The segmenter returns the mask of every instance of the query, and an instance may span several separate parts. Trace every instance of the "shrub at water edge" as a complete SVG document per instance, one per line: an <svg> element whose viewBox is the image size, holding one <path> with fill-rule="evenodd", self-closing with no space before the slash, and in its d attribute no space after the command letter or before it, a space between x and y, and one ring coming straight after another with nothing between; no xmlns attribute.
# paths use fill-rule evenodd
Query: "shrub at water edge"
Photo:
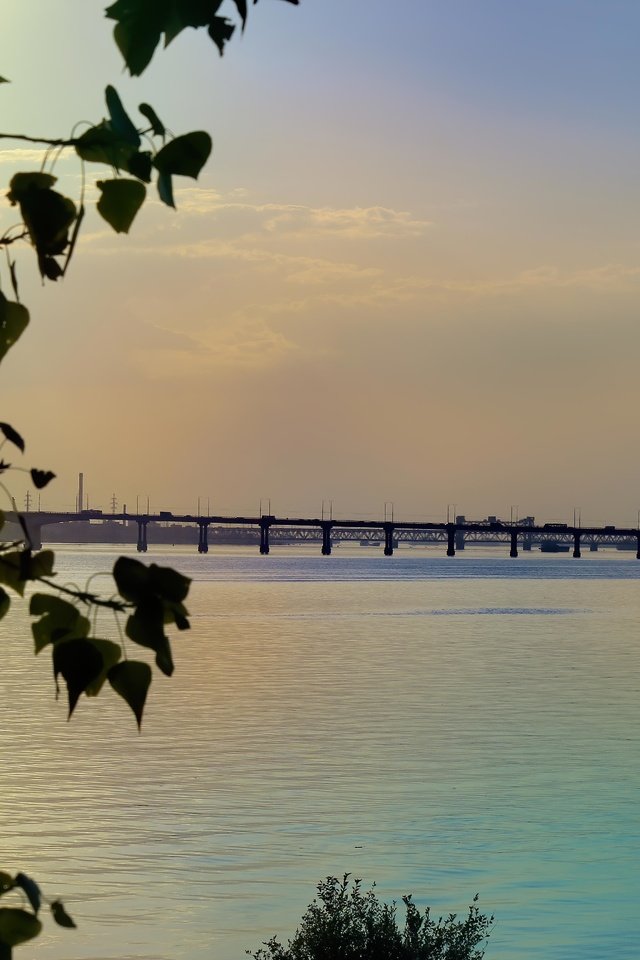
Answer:
<svg viewBox="0 0 640 960"><path fill-rule="evenodd" d="M309 905L299 927L286 947L274 937L255 952L246 951L255 960L482 960L494 917L480 913L475 896L464 919L458 919L456 913L433 920L428 906L422 915L409 896L402 897L406 912L404 930L398 926L395 902L390 905L379 902L372 889L362 893L361 880L355 879L350 885L348 873L341 880L331 876L318 884L318 897Z"/></svg>

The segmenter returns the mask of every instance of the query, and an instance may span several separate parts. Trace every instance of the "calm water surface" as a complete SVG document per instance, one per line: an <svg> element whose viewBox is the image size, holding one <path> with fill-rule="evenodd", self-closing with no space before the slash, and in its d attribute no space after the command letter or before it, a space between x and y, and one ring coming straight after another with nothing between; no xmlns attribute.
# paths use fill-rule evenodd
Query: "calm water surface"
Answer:
<svg viewBox="0 0 640 960"><path fill-rule="evenodd" d="M443 912L462 911L478 891L481 907L497 917L486 960L638 960L640 842L638 736L640 669L640 566L633 554L603 553L581 559L533 554L512 561L498 550L474 550L452 560L429 550L405 550L386 560L379 551L341 549L329 559L300 548L275 550L268 559L238 548L201 557L189 552L148 554L147 559L176 565L192 578L193 631L175 638L176 676L155 679L141 737L123 703L82 700L71 725L54 697L49 658L34 661L22 618L12 615L4 634L1 810L3 867L34 873L50 896L62 896L79 925L77 932L46 926L46 937L21 951L22 960L238 960L270 935L291 933L322 877L349 872L376 884L385 900L412 892L417 902ZM63 578L82 583L91 572L109 569L117 553L92 549L58 551Z"/></svg>

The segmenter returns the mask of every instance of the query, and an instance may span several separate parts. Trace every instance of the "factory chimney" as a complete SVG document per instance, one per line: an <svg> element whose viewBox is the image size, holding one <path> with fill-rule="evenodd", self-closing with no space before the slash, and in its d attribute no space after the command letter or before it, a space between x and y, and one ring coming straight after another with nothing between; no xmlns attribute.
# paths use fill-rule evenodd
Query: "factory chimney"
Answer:
<svg viewBox="0 0 640 960"><path fill-rule="evenodd" d="M78 482L77 513L82 512L83 508L84 488L84 476L82 472L80 472Z"/></svg>

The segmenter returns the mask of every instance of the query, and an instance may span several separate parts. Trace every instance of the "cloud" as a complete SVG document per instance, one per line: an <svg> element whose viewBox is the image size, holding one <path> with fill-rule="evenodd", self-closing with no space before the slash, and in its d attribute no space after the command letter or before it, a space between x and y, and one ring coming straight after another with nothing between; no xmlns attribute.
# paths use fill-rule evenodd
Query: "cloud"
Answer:
<svg viewBox="0 0 640 960"><path fill-rule="evenodd" d="M259 209L267 215L264 226L267 231L297 237L311 233L358 239L372 239L383 238L396 239L421 236L432 224L428 221L414 219L410 213L379 206L364 208L314 208L299 206L286 206L268 205Z"/></svg>
<svg viewBox="0 0 640 960"><path fill-rule="evenodd" d="M43 146L39 148L10 148L0 149L0 164L9 164L13 165L17 163L29 162L33 162L40 165L47 151L47 147Z"/></svg>
<svg viewBox="0 0 640 960"><path fill-rule="evenodd" d="M281 203L270 203L258 204L228 199L214 190L187 188L176 192L176 202L181 211L197 215L235 216L245 223L251 221L254 230L283 237L310 237L319 235L357 239L400 238L421 236L431 226L432 222L414 218L410 212L379 206L346 208L320 207Z"/></svg>
<svg viewBox="0 0 640 960"><path fill-rule="evenodd" d="M293 354L299 352L299 348L282 334L272 329L262 320L255 319L233 324L207 332L198 339L149 322L140 325L141 339L131 350L131 356L134 363L149 379L180 379L185 377L198 376L221 369L259 369L275 366Z"/></svg>

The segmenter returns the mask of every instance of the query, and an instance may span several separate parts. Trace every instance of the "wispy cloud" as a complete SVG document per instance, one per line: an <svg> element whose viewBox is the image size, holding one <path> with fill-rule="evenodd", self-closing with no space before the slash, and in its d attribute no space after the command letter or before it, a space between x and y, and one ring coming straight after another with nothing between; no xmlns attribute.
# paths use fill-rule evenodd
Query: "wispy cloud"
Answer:
<svg viewBox="0 0 640 960"><path fill-rule="evenodd" d="M272 329L264 320L252 319L210 330L200 338L195 338L159 325L146 322L140 325L141 338L131 352L132 361L151 379L177 379L223 369L257 369L275 366L293 354L299 352L299 348L282 334Z"/></svg>
<svg viewBox="0 0 640 960"><path fill-rule="evenodd" d="M220 194L214 190L202 190L187 188L178 192L176 196L181 211L202 216L217 216L237 214L252 218L253 228L267 233L290 237L326 235L358 239L397 238L421 236L432 225L431 221L417 219L409 212L396 210L382 206L344 208L330 207L315 207L295 204L277 203L254 203L238 200Z"/></svg>

